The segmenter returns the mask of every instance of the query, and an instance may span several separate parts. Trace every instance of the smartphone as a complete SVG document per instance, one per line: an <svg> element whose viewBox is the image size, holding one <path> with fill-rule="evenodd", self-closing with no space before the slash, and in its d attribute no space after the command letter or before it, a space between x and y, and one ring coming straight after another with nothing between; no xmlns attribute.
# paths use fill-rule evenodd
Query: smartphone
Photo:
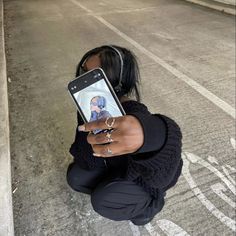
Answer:
<svg viewBox="0 0 236 236"><path fill-rule="evenodd" d="M125 112L116 95L109 81L106 76L104 71L100 68L96 68L85 73L76 78L68 84L68 90L73 99L80 114L85 123L109 117L113 117L125 115Z"/></svg>

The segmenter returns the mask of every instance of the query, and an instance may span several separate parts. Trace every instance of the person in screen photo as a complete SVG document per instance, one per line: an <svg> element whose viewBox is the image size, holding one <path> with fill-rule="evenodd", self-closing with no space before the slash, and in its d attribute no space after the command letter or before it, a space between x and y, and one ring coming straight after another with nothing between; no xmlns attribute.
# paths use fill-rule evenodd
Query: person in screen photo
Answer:
<svg viewBox="0 0 236 236"><path fill-rule="evenodd" d="M91 114L89 122L104 118L111 117L111 115L106 109L105 111L106 105L106 101L105 97L101 96L96 96L92 98L90 102L90 106Z"/></svg>

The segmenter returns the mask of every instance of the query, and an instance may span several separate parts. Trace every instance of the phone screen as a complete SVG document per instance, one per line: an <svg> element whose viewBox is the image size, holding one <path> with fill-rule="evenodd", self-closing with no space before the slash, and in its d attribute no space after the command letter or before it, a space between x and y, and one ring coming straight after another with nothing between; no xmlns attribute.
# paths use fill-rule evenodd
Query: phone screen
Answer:
<svg viewBox="0 0 236 236"><path fill-rule="evenodd" d="M94 121L100 119L110 117L122 116L123 115L120 110L120 109L117 104L111 93L107 84L104 79L100 79L100 80L88 86L77 92L73 93L74 98L78 104L83 113L83 114L88 122Z"/></svg>

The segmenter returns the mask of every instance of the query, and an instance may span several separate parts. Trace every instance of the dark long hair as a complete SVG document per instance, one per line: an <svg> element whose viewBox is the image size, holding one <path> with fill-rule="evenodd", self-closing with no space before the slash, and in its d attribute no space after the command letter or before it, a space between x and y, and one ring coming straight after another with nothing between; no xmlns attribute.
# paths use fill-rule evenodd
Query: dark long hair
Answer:
<svg viewBox="0 0 236 236"><path fill-rule="evenodd" d="M101 67L104 71L114 89L119 84L121 68L121 61L119 56L117 52L109 46L103 45L105 46L97 47L85 53L77 67L76 73L76 77L81 74L82 67L84 63L89 58L94 55L98 55L100 59L101 63ZM138 64L135 55L129 50L120 46L112 45L116 49L120 52L123 60L123 70L121 83L122 83L121 91L117 92L117 95L120 99L123 95L134 95L137 101L140 101L140 95L138 87L140 82L140 76Z"/></svg>

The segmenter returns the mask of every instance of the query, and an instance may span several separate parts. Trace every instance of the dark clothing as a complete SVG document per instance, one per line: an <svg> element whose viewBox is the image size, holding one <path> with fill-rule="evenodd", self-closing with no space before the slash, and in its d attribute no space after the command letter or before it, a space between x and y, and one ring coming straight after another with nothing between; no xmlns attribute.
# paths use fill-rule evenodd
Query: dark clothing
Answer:
<svg viewBox="0 0 236 236"><path fill-rule="evenodd" d="M108 170L105 168L98 169L86 170L80 167L79 163L74 162L69 165L67 172L67 181L71 188L75 190L76 191L82 192L87 194L91 194L92 192L98 184L108 176Z"/></svg>
<svg viewBox="0 0 236 236"><path fill-rule="evenodd" d="M74 162L85 170L108 170L115 175L126 181L131 181L140 186L155 199L157 199L168 189L175 185L181 173L183 162L181 158L182 135L179 127L172 119L160 114L152 115L147 109L146 105L133 101L127 101L122 104L126 114L135 116L141 123L144 133L144 142L141 148L134 153L115 157L107 158L95 157L91 147L86 140L87 133L76 131L76 135L75 140L70 149L70 153L74 156ZM84 124L79 114L78 113L78 125Z"/></svg>
<svg viewBox="0 0 236 236"><path fill-rule="evenodd" d="M126 180L122 178L117 177L110 173L107 169L103 169L85 170L79 167L79 165L73 162L68 169L67 176L67 180L69 184L74 190L85 193L91 194L91 202L94 210L101 215L112 220L120 221L123 220L131 220L143 219L155 216L162 209L164 205L164 197L161 193L157 199L151 197L143 188L132 181Z"/></svg>

